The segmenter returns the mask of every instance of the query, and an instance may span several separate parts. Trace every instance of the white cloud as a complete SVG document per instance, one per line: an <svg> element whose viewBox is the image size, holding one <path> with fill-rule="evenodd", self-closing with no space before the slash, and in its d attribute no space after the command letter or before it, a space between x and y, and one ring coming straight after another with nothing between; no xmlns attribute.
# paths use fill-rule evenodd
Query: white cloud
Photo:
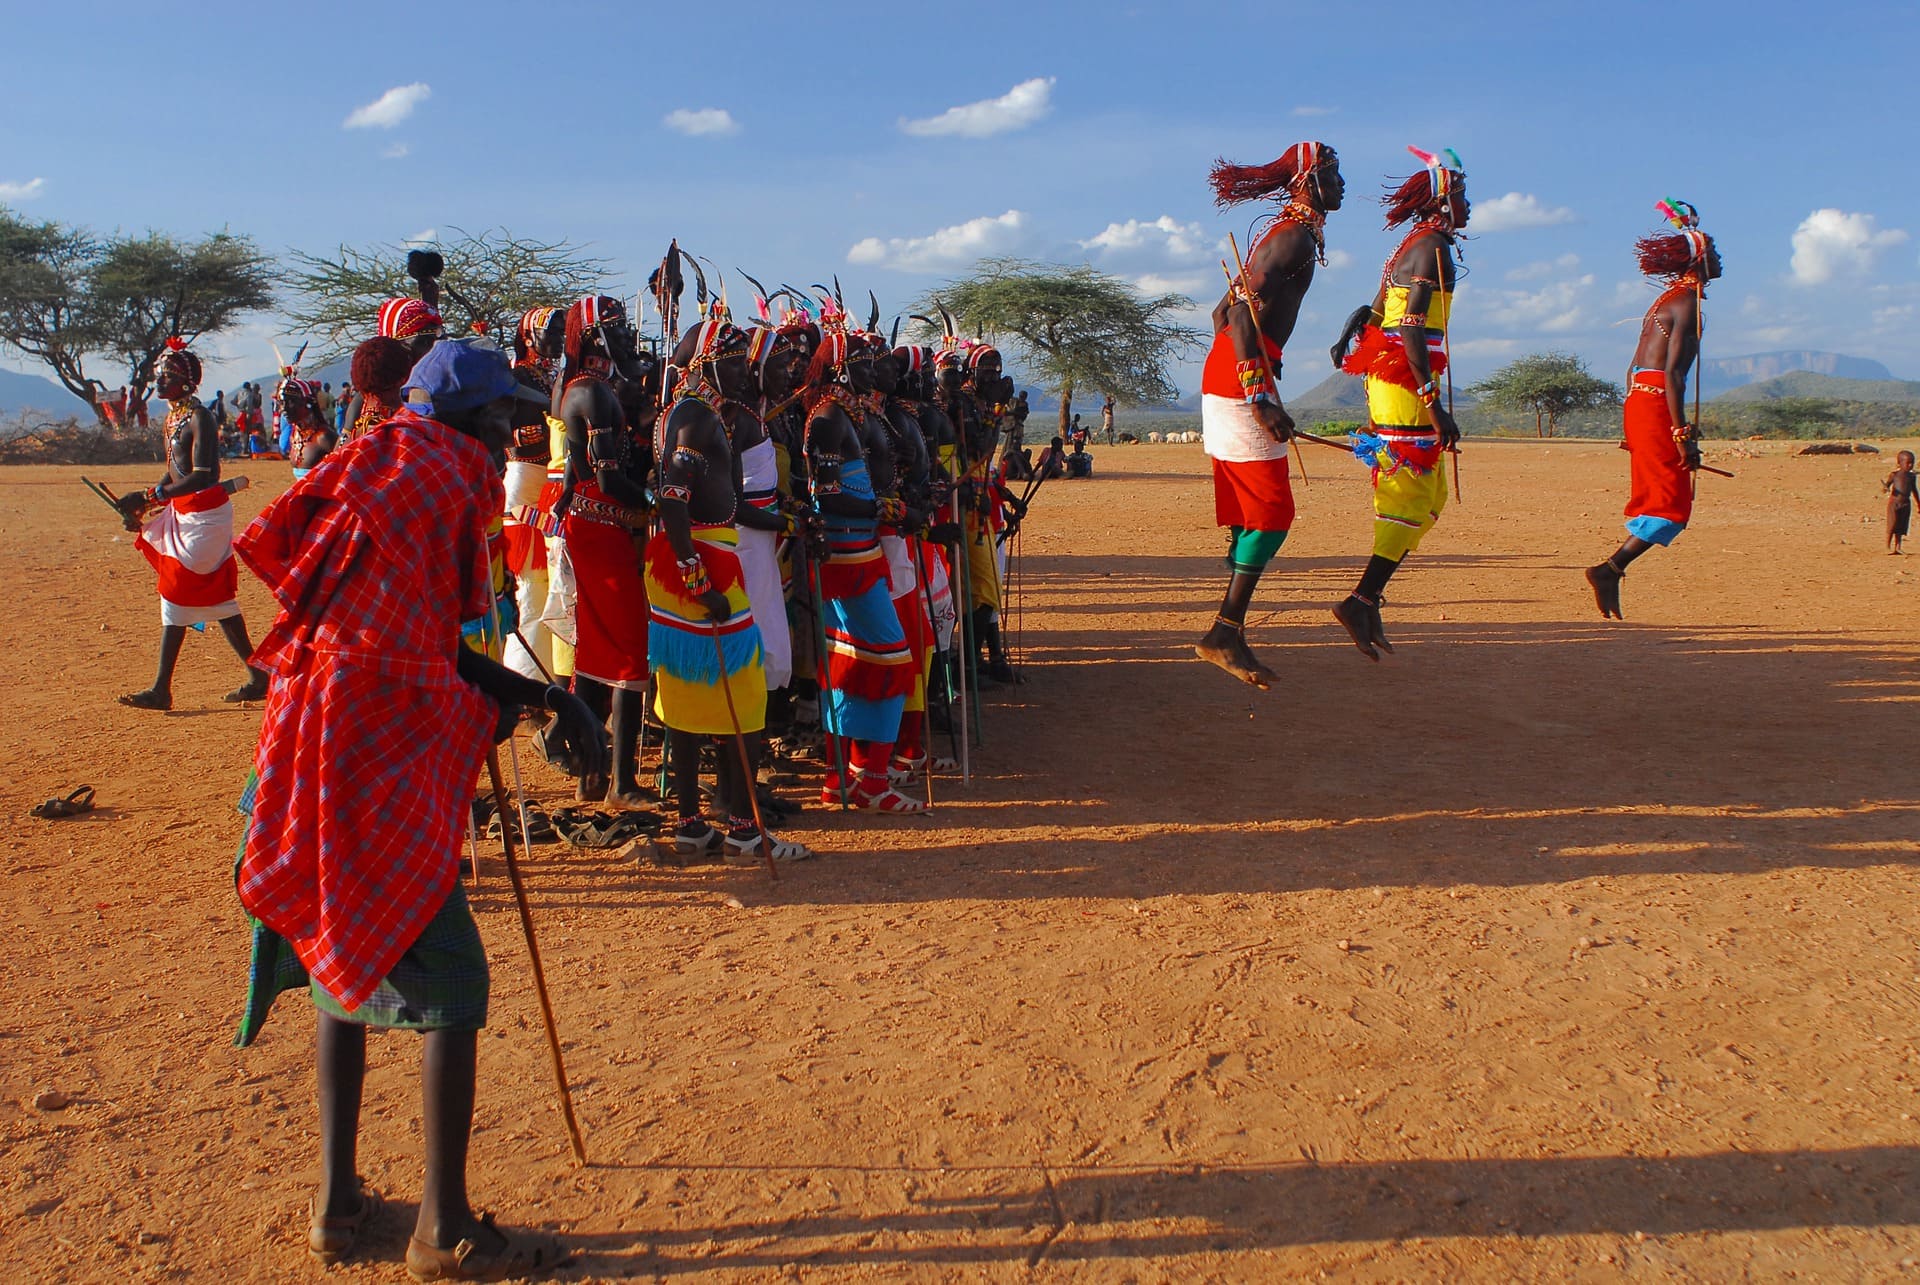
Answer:
<svg viewBox="0 0 1920 1285"><path fill-rule="evenodd" d="M1144 295L1178 294L1195 298L1206 288L1209 278L1203 273L1166 275L1147 273L1132 279L1131 284ZM1224 290L1224 277L1220 283Z"/></svg>
<svg viewBox="0 0 1920 1285"><path fill-rule="evenodd" d="M742 128L728 110L717 108L678 108L668 113L661 122L667 128L689 136L718 136L735 134Z"/></svg>
<svg viewBox="0 0 1920 1285"><path fill-rule="evenodd" d="M1581 260L1577 254L1566 253L1550 261L1546 260L1536 261L1511 269L1504 274L1506 280L1517 282L1540 280L1552 276L1557 271L1570 271L1580 266Z"/></svg>
<svg viewBox="0 0 1920 1285"><path fill-rule="evenodd" d="M1350 267L1355 261L1354 255L1347 251L1340 249L1331 249L1326 252L1326 270L1330 272L1344 269Z"/></svg>
<svg viewBox="0 0 1920 1285"><path fill-rule="evenodd" d="M853 264L882 266L906 270L926 270L967 265L982 257L1009 252L1023 239L1028 217L1020 210L1009 210L999 216L982 216L938 230L927 236L906 238L865 238L851 247L846 258Z"/></svg>
<svg viewBox="0 0 1920 1285"><path fill-rule="evenodd" d="M430 227L420 231L405 239L402 244L410 248L423 248L433 245L437 239L437 229Z"/></svg>
<svg viewBox="0 0 1920 1285"><path fill-rule="evenodd" d="M1493 323L1494 328L1512 331L1534 331L1547 334L1568 333L1579 329L1585 321L1584 296L1597 280L1592 273L1577 278L1548 284L1536 291L1491 291L1478 311Z"/></svg>
<svg viewBox="0 0 1920 1285"><path fill-rule="evenodd" d="M905 133L920 136L949 135L972 138L981 138L1024 128L1045 117L1050 110L1050 97L1055 77L1027 79L999 97L954 107L936 116L917 120L900 117L898 127Z"/></svg>
<svg viewBox="0 0 1920 1285"><path fill-rule="evenodd" d="M1903 329L1909 326L1917 311L1916 306L1912 304L1886 306L1878 309L1872 313L1875 330L1890 330L1898 326Z"/></svg>
<svg viewBox="0 0 1920 1285"><path fill-rule="evenodd" d="M1474 232L1495 232L1549 227L1574 222L1577 216L1569 207L1545 207L1534 194L1511 192L1486 202L1473 202L1470 223Z"/></svg>
<svg viewBox="0 0 1920 1285"><path fill-rule="evenodd" d="M24 182L0 182L0 202L15 202L32 200L43 194L46 186L46 180L40 176Z"/></svg>
<svg viewBox="0 0 1920 1285"><path fill-rule="evenodd" d="M408 118L419 104L430 97L430 88L426 83L416 82L411 84L389 89L372 102L357 108L347 116L343 123L343 128L351 129L370 128L393 128Z"/></svg>
<svg viewBox="0 0 1920 1285"><path fill-rule="evenodd" d="M380 154L382 159L396 160L405 158L410 152L410 145L404 142L396 142L383 149Z"/></svg>
<svg viewBox="0 0 1920 1285"><path fill-rule="evenodd" d="M1291 114L1296 117L1320 117L1333 114L1337 109L1329 106L1311 105L1299 105L1292 109Z"/></svg>
<svg viewBox="0 0 1920 1285"><path fill-rule="evenodd" d="M1218 252L1220 247L1208 245L1204 228L1198 223L1182 223L1167 214L1149 222L1131 218L1124 223L1114 221L1094 237L1078 242L1083 249L1098 250L1104 254L1129 255L1152 253L1176 260L1198 261Z"/></svg>
<svg viewBox="0 0 1920 1285"><path fill-rule="evenodd" d="M1823 208L1812 212L1793 233L1792 275L1795 281L1804 285L1820 285L1840 276L1855 276L1867 273L1885 250L1908 241L1908 233L1901 229L1878 229L1874 215Z"/></svg>

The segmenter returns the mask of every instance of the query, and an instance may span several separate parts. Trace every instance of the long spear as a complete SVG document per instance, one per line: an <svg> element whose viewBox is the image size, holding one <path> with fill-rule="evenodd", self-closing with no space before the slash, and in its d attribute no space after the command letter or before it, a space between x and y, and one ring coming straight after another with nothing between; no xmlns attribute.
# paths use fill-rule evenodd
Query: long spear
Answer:
<svg viewBox="0 0 1920 1285"><path fill-rule="evenodd" d="M1448 414L1451 419L1454 414L1454 397L1453 366L1450 354L1451 298L1450 295L1446 320L1442 328L1443 354L1447 389ZM1455 501L1459 502L1461 498L1459 471L1460 453L1457 442L1448 450L1452 457L1452 477ZM1444 250L1436 246L1436 279L1443 287L1446 281Z"/></svg>

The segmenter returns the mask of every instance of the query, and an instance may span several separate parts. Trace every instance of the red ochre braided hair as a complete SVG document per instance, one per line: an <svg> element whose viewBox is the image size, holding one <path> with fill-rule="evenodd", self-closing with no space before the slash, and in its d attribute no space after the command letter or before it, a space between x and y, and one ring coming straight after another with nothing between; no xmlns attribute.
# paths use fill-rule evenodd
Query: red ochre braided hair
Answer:
<svg viewBox="0 0 1920 1285"><path fill-rule="evenodd" d="M1393 186L1382 199L1386 228L1395 228L1429 213L1451 208L1451 201L1466 176L1457 155L1451 148L1434 155L1410 146L1407 150L1425 162L1426 167Z"/></svg>
<svg viewBox="0 0 1920 1285"><path fill-rule="evenodd" d="M1282 194L1295 196L1311 173L1334 160L1333 149L1319 142L1303 141L1290 147L1276 160L1261 166L1236 165L1217 158L1209 173L1209 182L1215 194L1215 205L1223 209L1248 201Z"/></svg>
<svg viewBox="0 0 1920 1285"><path fill-rule="evenodd" d="M1697 209L1686 202L1668 198L1656 203L1656 208L1678 232L1656 233L1641 237L1634 244L1641 272L1648 276L1677 277L1703 264L1715 243L1709 235L1699 230L1699 215Z"/></svg>

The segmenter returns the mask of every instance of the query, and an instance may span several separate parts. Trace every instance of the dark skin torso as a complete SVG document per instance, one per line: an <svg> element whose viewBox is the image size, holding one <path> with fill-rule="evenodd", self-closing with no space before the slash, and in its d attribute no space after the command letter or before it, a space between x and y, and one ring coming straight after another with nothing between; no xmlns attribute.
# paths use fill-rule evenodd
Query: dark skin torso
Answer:
<svg viewBox="0 0 1920 1285"><path fill-rule="evenodd" d="M1633 359L1633 367L1664 371L1669 412L1676 426L1689 421L1685 409L1686 383L1699 351L1700 327L1699 293L1695 289L1683 288L1665 291L1644 317Z"/></svg>
<svg viewBox="0 0 1920 1285"><path fill-rule="evenodd" d="M294 431L297 441L292 462L295 467L311 468L329 453L337 443L334 431L311 412L303 412L302 416L294 418Z"/></svg>
<svg viewBox="0 0 1920 1285"><path fill-rule="evenodd" d="M1394 284L1408 286L1406 311L1411 314L1427 314L1437 287L1451 293L1458 277L1449 235L1433 229L1412 238L1388 266L1387 275ZM1416 382L1424 384L1432 379L1425 325L1403 325L1399 331L1404 343L1407 361ZM1435 428L1450 445L1459 435L1450 412L1437 401L1428 411ZM1382 314L1389 286L1384 278L1372 304L1377 317Z"/></svg>
<svg viewBox="0 0 1920 1285"><path fill-rule="evenodd" d="M180 426L173 431L166 445L168 470L164 488L169 497L195 493L220 484L219 433L211 413L201 406Z"/></svg>
<svg viewBox="0 0 1920 1285"><path fill-rule="evenodd" d="M628 433L627 418L613 387L604 379L585 377L573 380L559 397L559 416L566 425L567 452L564 491L556 506L556 515L564 515L577 485L590 478L611 501L630 508L644 507L646 500L643 482L645 462L629 442L623 452L621 441Z"/></svg>
<svg viewBox="0 0 1920 1285"><path fill-rule="evenodd" d="M837 477L837 462L823 462L822 456L833 456L841 460L853 460L865 458L860 435L847 414L837 406L822 405L807 424L807 443L810 469L816 480L826 480L830 474ZM878 509L875 502L842 492L822 493L816 484L814 491L817 508L822 512L857 517L872 517Z"/></svg>

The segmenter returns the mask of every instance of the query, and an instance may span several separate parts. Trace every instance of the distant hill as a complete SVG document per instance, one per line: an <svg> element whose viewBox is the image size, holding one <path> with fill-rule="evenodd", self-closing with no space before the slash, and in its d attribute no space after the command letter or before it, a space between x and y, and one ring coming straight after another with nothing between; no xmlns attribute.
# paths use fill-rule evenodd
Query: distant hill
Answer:
<svg viewBox="0 0 1920 1285"><path fill-rule="evenodd" d="M1772 352L1705 360L1702 364L1704 395L1714 397L1733 389L1766 382L1794 373L1803 372L1849 380L1874 381L1894 381L1894 375L1878 361L1840 354L1807 350L1784 350Z"/></svg>
<svg viewBox="0 0 1920 1285"><path fill-rule="evenodd" d="M1357 376L1336 371L1304 392L1288 395L1283 386L1282 397L1287 406L1304 410L1364 409L1366 404L1364 380Z"/></svg>
<svg viewBox="0 0 1920 1285"><path fill-rule="evenodd" d="M1806 371L1796 371L1738 387L1723 393L1713 399L1717 403L1751 403L1791 397L1878 403L1920 404L1920 381L1901 381L1886 377L1872 379L1840 377Z"/></svg>
<svg viewBox="0 0 1920 1285"><path fill-rule="evenodd" d="M350 375L351 357L345 357L325 366L301 371L299 377L323 383L331 383L336 391L345 384ZM262 376L255 376L240 382L251 382L266 395L270 395L279 382L278 371ZM202 389L203 399L210 401L216 389ZM239 382L226 387L223 391L231 392L239 386Z"/></svg>
<svg viewBox="0 0 1920 1285"><path fill-rule="evenodd" d="M0 411L11 413L29 409L63 416L85 412L87 407L58 383L41 376L0 369Z"/></svg>

